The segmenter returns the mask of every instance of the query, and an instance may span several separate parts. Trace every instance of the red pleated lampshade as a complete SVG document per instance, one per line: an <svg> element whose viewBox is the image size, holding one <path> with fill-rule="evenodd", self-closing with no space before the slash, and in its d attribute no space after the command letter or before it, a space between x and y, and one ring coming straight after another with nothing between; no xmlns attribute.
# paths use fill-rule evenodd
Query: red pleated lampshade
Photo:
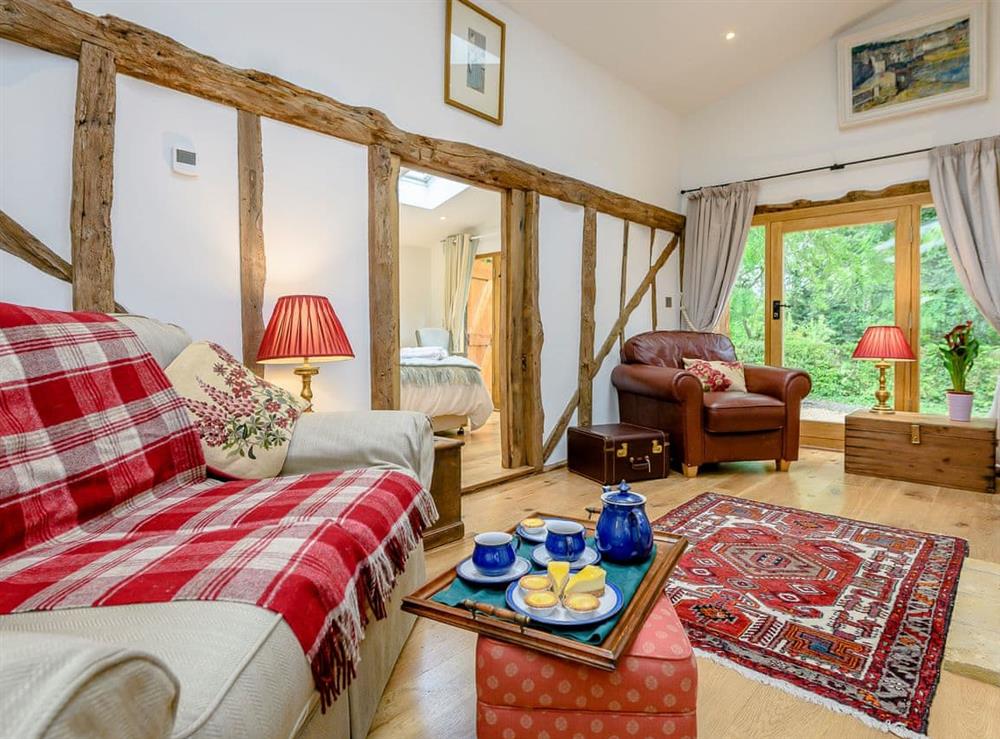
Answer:
<svg viewBox="0 0 1000 739"><path fill-rule="evenodd" d="M851 359L914 361L916 358L901 329L894 326L871 326L866 329L853 354Z"/></svg>
<svg viewBox="0 0 1000 739"><path fill-rule="evenodd" d="M279 298L262 338L257 357L259 363L301 363L305 360L312 361L334 361L354 357L354 353L347 336L330 302L326 297L313 295L292 295Z"/></svg>

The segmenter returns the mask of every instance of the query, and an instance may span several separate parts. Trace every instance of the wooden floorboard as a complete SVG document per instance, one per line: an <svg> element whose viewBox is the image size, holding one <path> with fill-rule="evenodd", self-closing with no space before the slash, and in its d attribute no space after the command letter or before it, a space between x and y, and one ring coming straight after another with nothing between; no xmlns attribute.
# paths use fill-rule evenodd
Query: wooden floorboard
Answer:
<svg viewBox="0 0 1000 739"><path fill-rule="evenodd" d="M499 481L519 478L531 473L533 469L529 466L513 468L504 468L501 463L500 412L494 412L483 426L474 431L467 430L461 435L451 432L443 433L439 435L462 440L464 444L462 451L462 494L474 492L493 485Z"/></svg>
<svg viewBox="0 0 1000 739"><path fill-rule="evenodd" d="M771 503L902 527L960 536L969 541L971 557L1000 563L1000 496L844 474L841 453L808 449L788 473L775 473L773 463L743 463L704 468L697 478L688 480L675 473L665 480L638 484L637 488L647 496L652 519L703 492L713 491ZM475 735L474 634L419 619L385 691L370 734L378 739L403 738L467 739ZM853 719L744 677L727 667L699 659L699 736L703 739L749 739L766 737L880 739L888 736ZM428 553L428 575L433 578L458 556L471 553L471 538L481 531L505 528L527 513L539 509L570 515L585 515L584 508L598 501L599 486L561 469L507 483L463 497L466 538ZM954 739L1000 737L1000 689L944 670L930 715L930 736Z"/></svg>

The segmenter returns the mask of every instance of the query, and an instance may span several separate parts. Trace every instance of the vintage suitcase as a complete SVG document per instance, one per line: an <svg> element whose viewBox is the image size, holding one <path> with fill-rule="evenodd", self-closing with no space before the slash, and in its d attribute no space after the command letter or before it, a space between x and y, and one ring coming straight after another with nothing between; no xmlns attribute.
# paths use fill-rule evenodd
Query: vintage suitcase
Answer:
<svg viewBox="0 0 1000 739"><path fill-rule="evenodd" d="M571 427L568 432L568 466L571 471L604 484L612 484L624 480L628 482L662 478L668 476L669 454L669 445L667 437L662 431L628 424L609 424L580 427Z"/></svg>
<svg viewBox="0 0 1000 739"><path fill-rule="evenodd" d="M849 414L845 420L845 472L856 474L992 493L996 492L996 419L979 418L966 422L949 421L948 417L904 412L883 415L861 410Z"/></svg>

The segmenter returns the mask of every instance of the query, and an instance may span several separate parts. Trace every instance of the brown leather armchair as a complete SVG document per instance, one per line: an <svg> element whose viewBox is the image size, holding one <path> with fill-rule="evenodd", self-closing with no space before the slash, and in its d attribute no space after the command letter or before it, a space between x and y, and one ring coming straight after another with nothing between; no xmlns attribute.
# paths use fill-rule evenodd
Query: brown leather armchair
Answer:
<svg viewBox="0 0 1000 739"><path fill-rule="evenodd" d="M618 393L621 422L660 429L668 433L672 460L687 477L695 477L701 464L715 462L774 459L778 469L785 472L798 457L801 402L811 389L811 378L804 371L764 366L745 365L747 392L703 392L700 379L683 368L683 358L736 361L735 349L730 339L721 334L680 331L654 331L637 335L626 342L621 352L621 363L613 370L612 381Z"/></svg>

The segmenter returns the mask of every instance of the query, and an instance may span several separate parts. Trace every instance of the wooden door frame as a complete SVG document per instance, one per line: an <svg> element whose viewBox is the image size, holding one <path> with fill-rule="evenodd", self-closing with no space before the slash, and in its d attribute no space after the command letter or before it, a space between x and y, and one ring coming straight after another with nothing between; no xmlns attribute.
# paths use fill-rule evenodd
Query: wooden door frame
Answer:
<svg viewBox="0 0 1000 739"><path fill-rule="evenodd" d="M502 347L497 368L500 374L501 461L504 468L530 467L541 471L543 463L543 424L540 369L540 361L543 333L539 310L538 239L539 196L537 192L512 188L504 189L436 168L431 170L419 163L406 161L392 154L386 147L372 146L369 150L369 308L370 313L372 409L399 410L399 217L398 178L402 167L430 172L468 183L472 186L499 192L501 196L501 251L499 286L501 291L499 338Z"/></svg>
<svg viewBox="0 0 1000 739"><path fill-rule="evenodd" d="M903 329L914 352L919 353L920 323L920 216L922 208L933 204L930 192L920 183L912 183L918 191L896 194L889 187L885 196L876 193L867 196L850 193L844 199L821 204L807 204L795 207L766 206L753 217L752 226L765 226L764 360L767 365L780 366L782 362L781 319L772 319L770 308L772 301L783 297L783 237L790 232L891 220L895 222L894 321ZM919 407L919 362L894 364L894 407L901 411L916 411ZM843 425L803 420L801 424L802 445L843 450L844 443Z"/></svg>

